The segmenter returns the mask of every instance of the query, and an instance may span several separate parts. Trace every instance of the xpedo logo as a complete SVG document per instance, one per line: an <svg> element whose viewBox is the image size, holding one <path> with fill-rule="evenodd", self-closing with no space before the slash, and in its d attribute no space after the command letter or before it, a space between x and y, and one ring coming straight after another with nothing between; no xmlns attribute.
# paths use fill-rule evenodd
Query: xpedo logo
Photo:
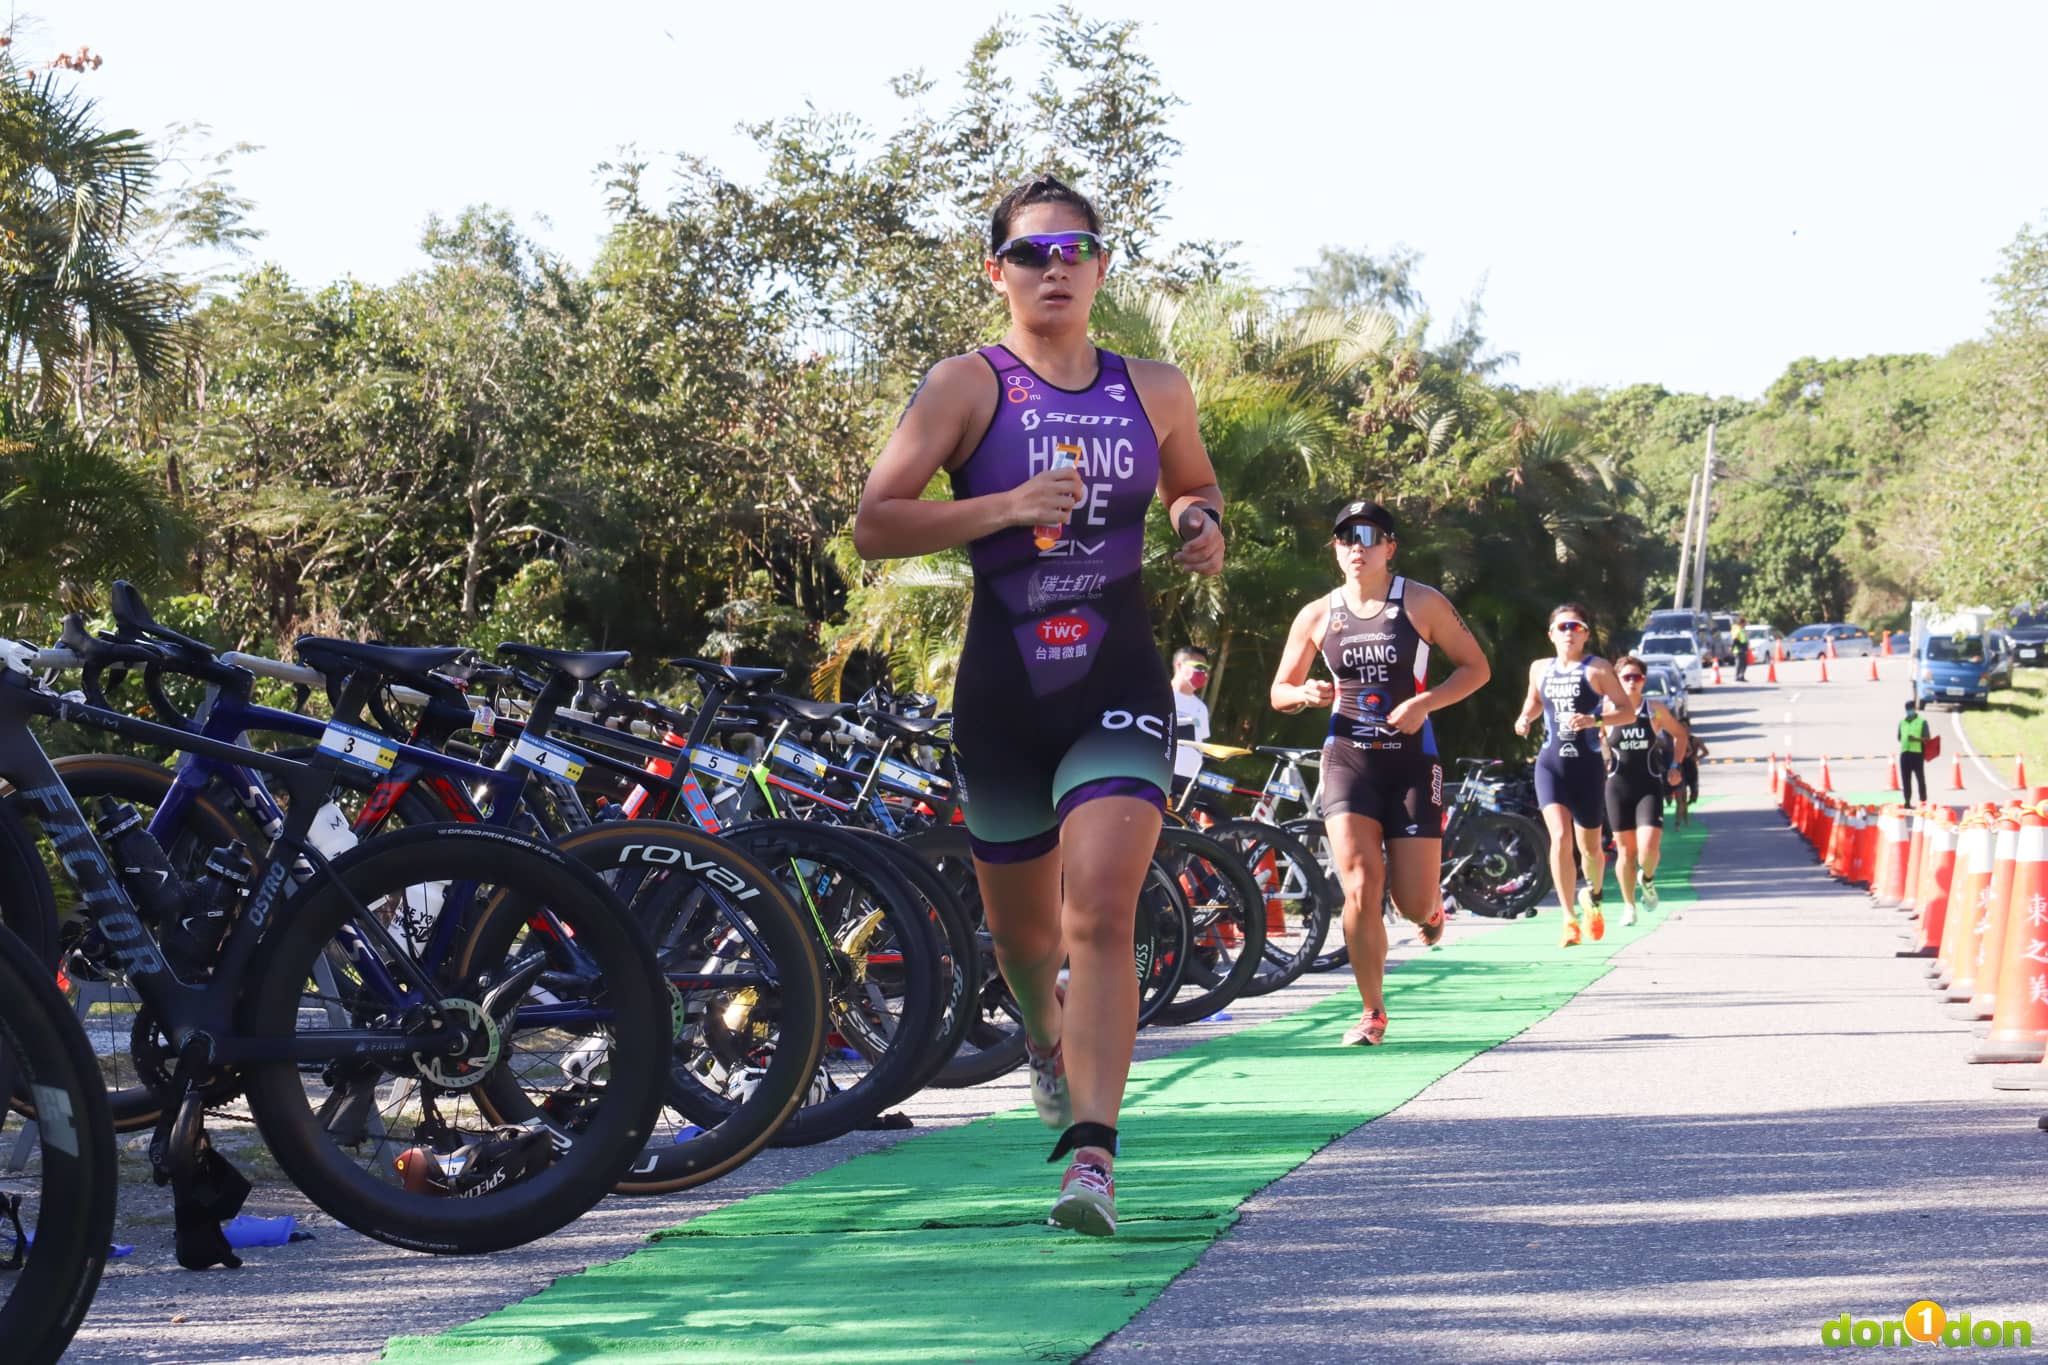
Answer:
<svg viewBox="0 0 2048 1365"><path fill-rule="evenodd" d="M1036 627L1039 638L1047 645L1065 645L1077 643L1087 638L1091 627L1086 620L1077 616L1063 615L1040 620Z"/></svg>
<svg viewBox="0 0 2048 1365"><path fill-rule="evenodd" d="M1951 1317L1942 1306L1929 1299L1911 1304L1901 1320L1854 1319L1847 1312L1821 1326L1821 1343L1831 1347L1911 1346L1917 1344L1937 1344L1950 1347L2031 1346L2032 1329L2029 1322L2020 1320L1973 1320L1968 1312Z"/></svg>

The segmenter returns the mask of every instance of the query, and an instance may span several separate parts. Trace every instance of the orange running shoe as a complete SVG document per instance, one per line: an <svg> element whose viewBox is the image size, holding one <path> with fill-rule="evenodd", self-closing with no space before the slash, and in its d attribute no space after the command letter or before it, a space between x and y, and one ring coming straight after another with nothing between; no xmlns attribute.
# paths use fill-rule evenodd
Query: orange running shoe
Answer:
<svg viewBox="0 0 2048 1365"><path fill-rule="evenodd" d="M1371 1011L1345 1032L1343 1041L1346 1046L1377 1046L1383 1042L1388 1020L1384 1009Z"/></svg>
<svg viewBox="0 0 2048 1365"><path fill-rule="evenodd" d="M1599 903L1593 900L1588 892L1582 889L1579 895L1579 904L1587 934L1594 941L1599 941L1604 935L1604 919Z"/></svg>
<svg viewBox="0 0 2048 1365"><path fill-rule="evenodd" d="M1564 924L1559 943L1560 947L1577 946L1580 942L1580 931L1575 917L1568 910L1564 917Z"/></svg>

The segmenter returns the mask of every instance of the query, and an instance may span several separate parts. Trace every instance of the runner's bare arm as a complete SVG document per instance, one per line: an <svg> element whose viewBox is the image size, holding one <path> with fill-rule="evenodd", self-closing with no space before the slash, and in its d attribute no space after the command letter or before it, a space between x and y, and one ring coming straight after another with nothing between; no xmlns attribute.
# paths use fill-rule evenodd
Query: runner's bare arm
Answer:
<svg viewBox="0 0 2048 1365"><path fill-rule="evenodd" d="M1612 711L1597 717L1574 717L1580 723L1576 728L1607 727L1610 723L1617 727L1632 723L1636 718L1637 710L1625 687L1620 681L1611 663L1604 659L1596 658L1589 661L1586 675L1588 680L1613 707Z"/></svg>
<svg viewBox="0 0 2048 1365"><path fill-rule="evenodd" d="M1327 620L1328 604L1318 599L1304 607L1294 620L1269 693L1270 704L1277 710L1292 714L1312 705L1325 707L1335 698L1335 686L1328 681L1308 677L1321 645L1317 628Z"/></svg>
<svg viewBox="0 0 2048 1365"><path fill-rule="evenodd" d="M1409 615L1424 640L1453 664L1453 670L1443 681L1398 704L1389 715L1387 723L1406 735L1417 733L1429 714L1469 697L1490 680L1490 665L1477 641L1447 598L1439 590L1410 582L1407 597Z"/></svg>
<svg viewBox="0 0 2048 1365"><path fill-rule="evenodd" d="M1191 384L1179 369L1164 362L1132 359L1127 361L1135 388L1153 427L1160 449L1159 496L1183 542L1173 559L1187 571L1209 575L1220 572L1224 556L1224 540L1219 522L1225 503L1211 461L1200 437L1197 407ZM1210 518L1201 507L1214 509L1218 519Z"/></svg>
<svg viewBox="0 0 2048 1365"><path fill-rule="evenodd" d="M972 453L965 446L987 428L996 399L987 364L977 355L962 355L940 362L926 377L870 473L854 521L856 551L869 560L918 556L961 546L1007 527L1066 523L1085 492L1081 477L1074 469L1048 470L1011 490L962 500L927 500L921 496L937 472Z"/></svg>
<svg viewBox="0 0 2048 1365"><path fill-rule="evenodd" d="M1548 661L1539 659L1532 662L1529 669L1528 686L1523 707L1516 720L1514 728L1518 735L1527 736L1532 724L1542 713L1542 701L1540 689L1540 679Z"/></svg>

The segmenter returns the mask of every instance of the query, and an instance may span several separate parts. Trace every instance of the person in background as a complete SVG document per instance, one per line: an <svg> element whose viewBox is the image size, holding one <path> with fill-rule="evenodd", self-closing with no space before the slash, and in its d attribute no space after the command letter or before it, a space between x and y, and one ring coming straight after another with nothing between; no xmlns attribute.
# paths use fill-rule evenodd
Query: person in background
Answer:
<svg viewBox="0 0 2048 1365"><path fill-rule="evenodd" d="M1918 782L1921 804L1929 800L1925 769L1925 752L1930 732L1929 722L1918 713L1917 702L1909 699L1905 703L1906 716L1898 725L1899 760L1898 764L1902 797L1907 805L1915 805L1912 795L1914 781Z"/></svg>
<svg viewBox="0 0 2048 1365"><path fill-rule="evenodd" d="M1746 681L1746 672L1749 662L1749 641L1745 618L1737 614L1733 621L1732 646L1735 658L1735 681L1740 682Z"/></svg>
<svg viewBox="0 0 2048 1365"><path fill-rule="evenodd" d="M1200 646L1184 645L1174 652L1171 685L1176 712L1176 741L1174 771L1176 787L1192 779L1202 769L1203 759L1192 743L1207 740L1211 733L1209 709L1200 696L1209 679L1208 652Z"/></svg>

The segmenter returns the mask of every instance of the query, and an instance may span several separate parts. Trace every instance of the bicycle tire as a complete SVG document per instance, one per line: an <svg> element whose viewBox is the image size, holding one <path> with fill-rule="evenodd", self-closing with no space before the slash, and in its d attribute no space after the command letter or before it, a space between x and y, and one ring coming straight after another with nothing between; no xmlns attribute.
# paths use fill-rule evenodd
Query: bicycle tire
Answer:
<svg viewBox="0 0 2048 1365"><path fill-rule="evenodd" d="M673 821L612 821L573 832L555 842L559 851L606 878L648 934L671 988L677 1031L668 1082L670 1096L645 1148L615 1188L626 1195L668 1193L704 1184L739 1167L765 1147L800 1104L817 1067L825 1033L824 961L810 927L767 870L737 845ZM679 976L704 977L707 963L731 968L743 954L769 985L743 984L739 990L676 989ZM691 1111L708 1118L707 1106L721 1115L713 1125L698 1124ZM686 1086L695 1102L685 1108L679 1091Z"/></svg>
<svg viewBox="0 0 2048 1365"><path fill-rule="evenodd" d="M769 819L731 827L724 834L771 870L786 891L801 890L796 878L827 877L825 898L791 895L806 915L813 904L826 919L811 928L823 936L827 963L828 1045L810 1093L771 1141L778 1146L809 1145L839 1137L864 1125L911 1094L940 1009L936 931L916 892L888 861L843 830L795 820ZM865 1067L851 1084L840 1086L835 1062L847 1073ZM869 952L875 937L883 935L881 952Z"/></svg>
<svg viewBox="0 0 2048 1365"><path fill-rule="evenodd" d="M253 1062L242 1071L246 1092L260 1131L285 1174L321 1209L367 1236L411 1250L470 1255L521 1245L560 1229L603 1199L643 1149L664 1097L672 1037L668 993L646 934L597 875L547 845L490 826L432 823L378 837L333 859L334 874L294 894L258 945L245 986L240 1027L253 1038L298 1036L309 1012L300 1010L306 987L331 968L328 950L346 932L354 943L352 898L372 906L434 882L481 883L497 890L479 903L442 979L464 984L503 969L513 941L544 907L567 933L534 931L532 946L551 960L565 938L594 967L584 978L600 982L591 1004L610 1012L602 1086L585 1084L567 1122L536 1105L521 1083L568 1081L568 1067L559 1060L518 1068L508 1047L469 1089L432 1091L436 1103L475 1092L481 1121L534 1123L548 1132L556 1157L542 1170L469 1198L409 1192L387 1173L398 1147L426 1146L424 1118L411 1135L361 1137L316 1110L308 1091L314 1081L329 1088L323 1104L345 1096L338 1061L314 1078L296 1062ZM369 1170L340 1150L372 1143ZM431 1093L412 1078L400 1078L392 1093ZM378 946L394 953L400 936L384 934ZM544 1104L576 1089L566 1083L553 1089ZM361 997L343 997L353 1022ZM374 1093L385 1071L361 1079ZM507 1022L540 1017L520 1007Z"/></svg>
<svg viewBox="0 0 2048 1365"><path fill-rule="evenodd" d="M1546 855L1547 835L1540 824L1516 813L1488 811L1475 816L1468 828L1460 830L1460 846L1454 856L1471 858L1453 876L1447 889L1460 907L1486 917L1513 918L1531 913L1553 889ZM1515 891L1503 894L1500 885L1523 882Z"/></svg>
<svg viewBox="0 0 2048 1365"><path fill-rule="evenodd" d="M1262 960L1243 993L1256 996L1270 993L1296 981L1320 954L1329 931L1333 909L1333 887L1312 852L1300 841L1278 827L1248 818L1220 822L1205 832L1238 855L1266 892L1267 938ZM1279 919L1282 936L1275 938L1275 919Z"/></svg>
<svg viewBox="0 0 2048 1365"><path fill-rule="evenodd" d="M1344 940L1341 920L1343 900L1342 886L1333 868L1324 823L1320 817L1297 817L1282 824L1281 828L1307 847L1323 870L1332 895L1332 925L1336 928L1339 940L1336 946L1320 953L1309 965L1308 972L1321 973L1347 968L1349 964L1348 943Z"/></svg>
<svg viewBox="0 0 2048 1365"><path fill-rule="evenodd" d="M903 843L934 864L960 897L972 925L982 965L981 984L965 1041L930 1083L940 1088L964 1088L997 1079L1024 1063L1025 1042L1020 1013L995 960L992 939L984 922L968 837L960 827L934 827L908 836ZM1171 888L1157 868L1151 868L1134 916L1134 964L1141 977L1139 1028L1148 1026L1179 989L1190 932L1185 908L1176 904Z"/></svg>
<svg viewBox="0 0 2048 1365"><path fill-rule="evenodd" d="M0 1341L13 1365L54 1365L62 1356L93 1301L108 1256L118 1193L118 1167L106 1096L90 1046L40 954L12 932L0 926L0 1095L22 1090L35 1094L46 1117L39 1125L33 1175L0 1177L0 1192L23 1199L22 1225L35 1239L0 1304ZM0 1138L11 1151L18 1139L0 1113Z"/></svg>
<svg viewBox="0 0 2048 1365"><path fill-rule="evenodd" d="M1221 1011L1242 994L1263 961L1265 938L1265 898L1250 872L1225 846L1193 830L1162 827L1155 862L1166 859L1165 868L1192 908L1194 941L1186 959L1186 972L1180 992L1158 1013L1158 1022L1169 1024L1192 1023ZM1191 877L1199 878L1200 901L1187 884ZM1186 995L1190 984L1197 988L1192 996ZM1228 961L1228 969L1219 970L1217 964ZM1198 860L1204 870L1194 870Z"/></svg>
<svg viewBox="0 0 2048 1365"><path fill-rule="evenodd" d="M920 896L932 918L944 953L938 966L942 1002L931 1043L915 1078L912 1094L928 1085L961 1046L971 1023L972 1002L980 984L979 956L967 915L958 895L933 867L898 840L878 831L852 826L834 826L861 839L890 862Z"/></svg>

